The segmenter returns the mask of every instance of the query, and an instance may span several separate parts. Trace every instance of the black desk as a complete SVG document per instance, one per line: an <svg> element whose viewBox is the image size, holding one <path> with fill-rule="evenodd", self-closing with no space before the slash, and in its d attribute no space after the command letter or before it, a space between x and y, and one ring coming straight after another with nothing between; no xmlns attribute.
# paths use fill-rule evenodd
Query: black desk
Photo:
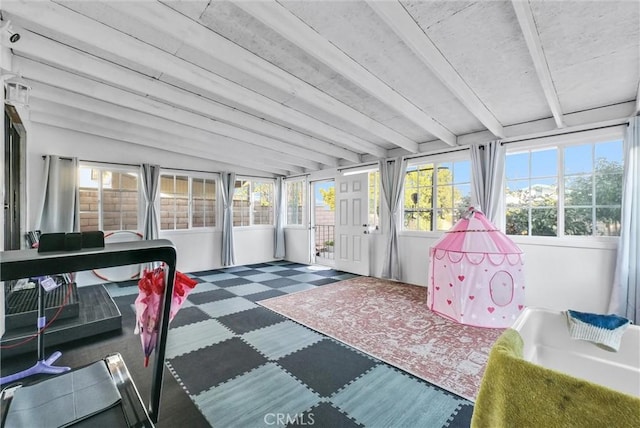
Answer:
<svg viewBox="0 0 640 428"><path fill-rule="evenodd" d="M168 267L168 275L164 298L161 307L161 313L158 343L156 348L150 399L148 410L151 421L157 422L159 414L159 409L171 302L176 271L176 250L170 240L152 240L146 241L106 244L104 248L77 250L79 251L38 253L35 249L0 252L0 280L5 281L37 276L48 275L135 264L157 262L164 262Z"/></svg>

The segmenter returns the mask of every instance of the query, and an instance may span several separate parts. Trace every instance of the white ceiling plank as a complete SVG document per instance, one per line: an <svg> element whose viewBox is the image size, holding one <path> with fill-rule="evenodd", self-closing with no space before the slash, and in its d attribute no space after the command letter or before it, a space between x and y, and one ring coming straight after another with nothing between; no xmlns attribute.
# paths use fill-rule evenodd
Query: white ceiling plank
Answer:
<svg viewBox="0 0 640 428"><path fill-rule="evenodd" d="M133 90L153 90L165 100L169 105L133 93L65 72L16 55L14 69L29 78L73 91L79 92L120 105L142 111L221 135L280 151L330 166L337 165L337 159L329 154L319 153L316 149L330 149L322 146L322 142L318 142L317 146L306 144L316 150L307 149L294 144L290 144L265 135L250 131L191 112L171 107L176 104L184 108L206 107L210 103L192 94L185 93L168 85L136 75L128 76L128 72L107 64L103 64L84 54L46 39L42 40L26 37L15 50L33 56L43 56L45 60L75 64L76 69L87 74ZM80 91L79 87L86 88Z"/></svg>
<svg viewBox="0 0 640 428"><path fill-rule="evenodd" d="M213 145L207 142L203 142L183 136L161 132L152 128L131 123L121 121L90 112L43 100L39 100L31 106L32 111L70 119L77 122L93 125L98 129L113 129L128 142L135 142L141 140L151 143L155 141L156 146L164 150L172 149L179 153L189 151L193 155L215 159L234 165L243 164L255 169L289 171L289 165L281 162L269 163L255 158L249 159L233 150L221 151ZM299 168L294 168L295 172L304 172Z"/></svg>
<svg viewBox="0 0 640 428"><path fill-rule="evenodd" d="M87 112L82 112L59 104L57 109L52 110L44 101L31 106L30 121L44 123L89 134L126 142L213 160L237 166L237 157L227 153L223 153L203 147L199 147L192 141L184 138L178 143L175 138L170 137L165 134L133 125L127 124ZM288 174L286 169L277 168L254 160L244 163L246 167L280 175Z"/></svg>
<svg viewBox="0 0 640 428"><path fill-rule="evenodd" d="M621 124L628 122L629 117L634 114L636 106L635 100L613 105L572 113L564 114L565 126L560 133L568 133ZM552 118L547 118L514 125L505 126L506 137L502 140L507 141L558 135L559 131L555 122ZM486 131L481 131L458 136L459 145L464 146L477 143L485 143L492 140L492 135ZM434 141L421 144L421 152L429 152L438 147ZM391 151L389 156L399 155Z"/></svg>
<svg viewBox="0 0 640 428"><path fill-rule="evenodd" d="M535 21L528 0L513 0L511 1L524 37L535 68L546 99L558 128L564 127L563 115L558 96L549 68L537 29Z"/></svg>
<svg viewBox="0 0 640 428"><path fill-rule="evenodd" d="M48 2L25 3L7 2L3 7L8 13L26 23L31 23L49 28L66 36L89 43L106 52L155 70L179 80L185 82L254 110L260 111L266 115L305 130L341 145L352 146L354 142L369 145L366 141L272 100L179 58L57 4ZM379 147L381 156L385 151Z"/></svg>
<svg viewBox="0 0 640 428"><path fill-rule="evenodd" d="M308 169L319 169L319 165L314 162L299 159L287 154L247 144L243 142L163 119L149 114L136 111L82 95L30 81L32 88L32 97L38 99L71 107L132 124L137 124L144 127L160 131L177 139L186 138L203 143L203 147L207 147L223 152L231 152L239 159L244 159L253 156L258 156L270 163L297 172L304 172L296 165L301 165Z"/></svg>
<svg viewBox="0 0 640 428"><path fill-rule="evenodd" d="M234 4L288 40L302 49L307 53L350 80L361 88L381 101L423 129L452 146L456 146L456 136L434 119L391 88L295 16L284 7L274 1L262 2L247 2L241 1Z"/></svg>
<svg viewBox="0 0 640 428"><path fill-rule="evenodd" d="M216 52L216 58L260 81L264 82L320 109L355 125L413 153L419 149L417 143L332 97L313 86L254 54L176 11L172 9L168 5L154 2L129 2L125 3L113 2L112 7L159 31L168 31L205 55L204 47L209 52Z"/></svg>
<svg viewBox="0 0 640 428"><path fill-rule="evenodd" d="M154 147L155 150L162 150L171 153L179 154L212 161L215 165L211 166L225 170L233 170L237 165L225 162L213 155L198 154L196 151L182 151L178 152L169 148L162 149L156 146L152 146L153 141L148 141L142 138L133 138L129 135L123 135L118 130L110 129L102 129L91 124L77 121L71 119L53 115L44 112L34 111L31 115L30 122L52 126L103 138L107 138L116 141L122 141L133 144L149 147ZM240 170L249 170L276 175L286 175L287 171L264 167L256 168L251 168L247 167ZM171 164L167 164L163 167L170 168ZM213 170L211 172L218 172Z"/></svg>
<svg viewBox="0 0 640 428"><path fill-rule="evenodd" d="M638 87L636 95L636 114L639 114L640 112L640 81L638 84Z"/></svg>
<svg viewBox="0 0 640 428"><path fill-rule="evenodd" d="M396 1L373 1L367 0L368 4L378 15L430 69L438 78L462 103L467 109L497 137L504 137L504 128L454 68L442 54L402 5Z"/></svg>
<svg viewBox="0 0 640 428"><path fill-rule="evenodd" d="M15 56L14 70L32 79L78 92L83 92L96 98L108 100L113 103L136 109L218 134L272 148L279 148L288 153L330 166L336 166L338 155L348 156L352 163L361 158L355 153L337 148L332 144L280 128L248 115L246 121L238 120L239 124L255 121L252 131L210 118L207 113L216 109L219 105L152 79L147 79L136 74L128 75L127 71L92 58L79 52L45 39L30 39L20 41L20 46L15 48L17 52L41 58L46 61L61 64L75 64L76 70L96 78L129 89L127 91L78 76L26 58ZM303 145L284 142L276 137L282 134L301 137L298 142ZM159 101L144 96L152 90ZM137 91L139 95L129 91ZM78 87L86 88L81 91Z"/></svg>

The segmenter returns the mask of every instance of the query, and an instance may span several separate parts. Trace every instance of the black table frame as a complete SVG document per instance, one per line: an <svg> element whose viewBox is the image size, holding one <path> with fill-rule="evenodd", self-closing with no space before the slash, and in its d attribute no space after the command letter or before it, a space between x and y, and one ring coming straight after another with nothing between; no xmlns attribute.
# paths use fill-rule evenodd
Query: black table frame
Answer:
<svg viewBox="0 0 640 428"><path fill-rule="evenodd" d="M47 252L39 253L34 249L8 251L0 252L0 280L5 281L44 275L48 275L127 265L156 262L164 262L168 268L168 274L164 297L161 303L160 328L158 334L158 342L156 348L150 399L148 410L150 418L155 424L158 420L159 411L170 310L176 272L177 255L175 247L169 240L161 239L133 242L106 244L104 248L93 248L64 252Z"/></svg>

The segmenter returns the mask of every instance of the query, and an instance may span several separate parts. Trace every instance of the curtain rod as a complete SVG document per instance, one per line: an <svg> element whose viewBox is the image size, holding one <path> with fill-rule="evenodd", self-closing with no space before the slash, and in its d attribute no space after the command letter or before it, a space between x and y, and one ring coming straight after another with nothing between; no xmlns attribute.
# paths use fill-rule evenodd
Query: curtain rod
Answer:
<svg viewBox="0 0 640 428"><path fill-rule="evenodd" d="M86 162L93 163L110 165L127 166L140 167L142 164L135 164L115 162L103 161L99 161L84 159L79 159L79 162ZM212 174L220 174L223 172L217 171L208 171L191 169L179 168L168 167L160 166L161 169L178 171L191 172L203 173ZM235 174L242 177L257 178L274 179L274 177L259 176L239 174ZM66 160L70 160L73 158L69 157L59 156L60 159ZM44 159L47 157L43 154L42 158Z"/></svg>
<svg viewBox="0 0 640 428"><path fill-rule="evenodd" d="M404 156L404 159L408 160L423 157L434 156L436 155L452 153L470 149L469 145L463 147L459 147L441 151L436 151L428 153L422 153L411 155Z"/></svg>
<svg viewBox="0 0 640 428"><path fill-rule="evenodd" d="M285 180L302 177L308 177L311 175L308 173L303 173L305 174L301 174L286 176L284 178Z"/></svg>
<svg viewBox="0 0 640 428"><path fill-rule="evenodd" d="M378 165L378 161L374 161L376 162L372 162L364 163L356 165L337 168L337 171L340 172L351 169L361 168L371 166Z"/></svg>
<svg viewBox="0 0 640 428"><path fill-rule="evenodd" d="M577 133L587 132L610 128L618 127L626 125L628 128L629 122L621 122L623 123L602 126L585 129L579 130L569 131L567 132L548 135L536 136L506 141L501 142L501 145L505 145L518 142L528 141L546 138L556 137L560 136L569 135Z"/></svg>
<svg viewBox="0 0 640 428"><path fill-rule="evenodd" d="M140 165L141 164L136 164L122 163L116 162L98 161L83 159L78 159L79 162L85 162L98 163L115 165L126 166L135 166L139 167ZM72 158L71 157L63 156L58 156L59 159L66 160L72 160ZM46 155L42 155L42 159L46 159Z"/></svg>

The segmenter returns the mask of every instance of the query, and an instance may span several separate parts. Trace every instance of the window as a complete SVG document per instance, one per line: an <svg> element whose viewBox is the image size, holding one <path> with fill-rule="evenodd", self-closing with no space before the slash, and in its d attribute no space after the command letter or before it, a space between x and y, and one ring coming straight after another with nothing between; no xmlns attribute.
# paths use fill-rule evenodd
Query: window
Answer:
<svg viewBox="0 0 640 428"><path fill-rule="evenodd" d="M447 230L456 222L469 206L470 202L470 178L471 174L470 161L466 160L447 162L433 162L410 165L407 169L404 185L404 229L415 231L430 231Z"/></svg>
<svg viewBox="0 0 640 428"><path fill-rule="evenodd" d="M214 179L198 178L192 178L192 227L214 227L216 224L216 183Z"/></svg>
<svg viewBox="0 0 640 428"><path fill-rule="evenodd" d="M244 180L236 180L233 201L234 216L233 226L274 225L274 185L273 181L262 181Z"/></svg>
<svg viewBox="0 0 640 428"><path fill-rule="evenodd" d="M368 223L370 230L378 230L380 225L380 216L381 194L381 185L379 170L368 172L369 193L368 214Z"/></svg>
<svg viewBox="0 0 640 428"><path fill-rule="evenodd" d="M138 189L139 175L137 171L113 168L81 165L79 169L80 228L81 231L93 231L97 230L110 231L127 230L138 231L139 202L139 193Z"/></svg>
<svg viewBox="0 0 640 428"><path fill-rule="evenodd" d="M216 227L216 181L211 178L194 177L187 175L162 174L160 178L160 230L182 230L194 228Z"/></svg>
<svg viewBox="0 0 640 428"><path fill-rule="evenodd" d="M506 233L514 235L549 236L618 236L620 231L623 162L622 157L622 141L613 141L567 146L551 147L535 151L531 150L509 153L506 159Z"/></svg>
<svg viewBox="0 0 640 428"><path fill-rule="evenodd" d="M304 197L305 181L301 180L294 181L286 181L286 207L287 210L286 225L303 225L303 221L304 203L305 199Z"/></svg>
<svg viewBox="0 0 640 428"><path fill-rule="evenodd" d="M529 151L507 155L506 160L506 188L505 192L506 210L506 234L518 235L555 236L557 232L558 174L557 148Z"/></svg>

